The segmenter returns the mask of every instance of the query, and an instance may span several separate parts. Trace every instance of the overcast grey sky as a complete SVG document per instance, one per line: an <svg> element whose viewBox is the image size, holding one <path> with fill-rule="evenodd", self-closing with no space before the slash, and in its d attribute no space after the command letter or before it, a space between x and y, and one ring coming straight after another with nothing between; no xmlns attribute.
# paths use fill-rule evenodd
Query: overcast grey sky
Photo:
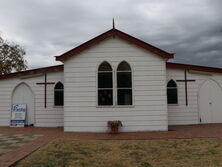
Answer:
<svg viewBox="0 0 222 167"><path fill-rule="evenodd" d="M58 64L55 60L54 56L60 55L78 45L108 30L112 27L112 18L115 17L116 28L166 51L176 53L173 61L176 62L211 66L222 67L222 0L80 0L0 0L0 35L5 39L15 42L24 47L27 53L26 56L29 68L35 68Z"/></svg>

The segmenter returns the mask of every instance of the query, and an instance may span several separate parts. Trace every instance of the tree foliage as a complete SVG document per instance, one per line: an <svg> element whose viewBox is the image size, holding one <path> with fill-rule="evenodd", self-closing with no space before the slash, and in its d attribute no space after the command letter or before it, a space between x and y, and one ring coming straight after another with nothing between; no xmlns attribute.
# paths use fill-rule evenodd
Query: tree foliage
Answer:
<svg viewBox="0 0 222 167"><path fill-rule="evenodd" d="M6 41L2 38L0 36L0 75L5 74L12 73L10 72L17 71L21 71L26 69L27 67L27 63L25 59L24 60L25 51L22 47L17 44L13 43L10 43Z"/></svg>

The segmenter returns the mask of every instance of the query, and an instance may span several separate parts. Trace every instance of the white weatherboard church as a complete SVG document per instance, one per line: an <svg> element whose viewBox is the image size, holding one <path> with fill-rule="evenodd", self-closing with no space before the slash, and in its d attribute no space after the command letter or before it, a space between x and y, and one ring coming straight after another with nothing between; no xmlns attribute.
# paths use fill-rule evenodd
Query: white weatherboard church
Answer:
<svg viewBox="0 0 222 167"><path fill-rule="evenodd" d="M10 122L11 110L12 104L27 104L28 107L26 124L38 127L60 127L64 126L64 131L83 132L107 132L107 121L114 120L121 120L123 125L120 130L123 132L136 131L164 131L168 130L168 125L181 125L211 123L222 123L222 68L218 68L172 63L166 62L174 57L173 55L133 37L114 28L61 55L56 57L56 60L63 62L63 65L42 68L20 72L12 73L0 76L0 126L9 126Z"/></svg>

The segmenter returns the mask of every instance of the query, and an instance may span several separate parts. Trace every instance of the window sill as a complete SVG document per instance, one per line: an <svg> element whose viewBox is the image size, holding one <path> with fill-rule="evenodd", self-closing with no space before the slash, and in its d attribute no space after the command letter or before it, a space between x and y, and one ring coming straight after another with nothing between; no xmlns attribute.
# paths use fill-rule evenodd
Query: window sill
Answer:
<svg viewBox="0 0 222 167"><path fill-rule="evenodd" d="M133 108L136 106L132 105L118 105L114 106L96 106L96 108Z"/></svg>
<svg viewBox="0 0 222 167"><path fill-rule="evenodd" d="M64 108L64 106L55 106L54 104L53 108Z"/></svg>
<svg viewBox="0 0 222 167"><path fill-rule="evenodd" d="M169 106L179 106L179 104L166 104Z"/></svg>

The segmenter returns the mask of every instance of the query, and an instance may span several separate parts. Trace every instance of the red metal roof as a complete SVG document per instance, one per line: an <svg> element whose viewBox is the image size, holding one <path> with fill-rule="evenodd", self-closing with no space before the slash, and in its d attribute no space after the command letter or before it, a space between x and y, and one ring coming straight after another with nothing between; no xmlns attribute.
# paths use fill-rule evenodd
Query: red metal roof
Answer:
<svg viewBox="0 0 222 167"><path fill-rule="evenodd" d="M167 68L172 69L176 69L189 70L193 70L207 72L222 73L222 68L211 67L205 66L192 65L186 64L175 63L167 62L166 65Z"/></svg>
<svg viewBox="0 0 222 167"><path fill-rule="evenodd" d="M58 66L53 66L41 68L29 70L18 72L11 73L3 75L0 75L0 80L5 79L18 77L23 76L33 75L41 73L45 73L54 72L63 71L64 67L63 65L56 65Z"/></svg>

